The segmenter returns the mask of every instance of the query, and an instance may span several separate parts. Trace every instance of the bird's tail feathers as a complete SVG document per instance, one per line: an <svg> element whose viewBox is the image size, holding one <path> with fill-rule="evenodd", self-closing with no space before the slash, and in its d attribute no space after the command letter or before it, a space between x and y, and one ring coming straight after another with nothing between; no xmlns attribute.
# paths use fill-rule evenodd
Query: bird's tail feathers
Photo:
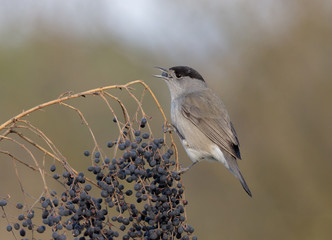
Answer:
<svg viewBox="0 0 332 240"><path fill-rule="evenodd" d="M238 178L243 188L251 198L252 196L252 194L248 186L239 169L238 165L236 161L237 160L230 156L231 157L227 158L227 162L229 167L230 172L237 178Z"/></svg>

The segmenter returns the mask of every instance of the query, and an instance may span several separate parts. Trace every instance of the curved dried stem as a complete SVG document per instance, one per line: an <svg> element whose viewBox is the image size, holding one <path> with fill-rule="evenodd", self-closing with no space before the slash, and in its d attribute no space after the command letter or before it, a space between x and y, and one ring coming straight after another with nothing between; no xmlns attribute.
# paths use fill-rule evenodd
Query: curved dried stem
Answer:
<svg viewBox="0 0 332 240"><path fill-rule="evenodd" d="M116 193L111 198L116 207L118 207L119 216L125 214L121 207L127 203L123 194L115 182L122 178L108 170L109 165L102 163L94 162L95 152L99 152L103 161L107 156L98 142L98 138L89 123L83 110L75 106L75 102L68 103L69 100L77 99L78 100L84 97L96 97L101 99L105 103L109 113L116 119L115 123L117 126L118 135L114 143L118 145L130 140L130 144L135 143L135 131L143 128L140 124L140 117L148 119L146 126L146 131L150 132L150 137L145 140L148 147L143 147L145 151L149 151L149 147L153 146L153 132L150 123L149 109L143 109L143 100L148 97L152 99L162 117L164 126L169 125L166 116L158 100L148 85L141 80L136 80L123 85L114 85L94 89L75 94L71 92L64 93L54 100L39 105L24 111L0 125L0 144L9 142L24 150L25 155L29 156L33 163L30 163L22 157L5 150L0 150L0 154L6 155L11 158L20 187L23 194L26 205L26 209L30 210L36 206L42 197L52 198L46 178L51 178L61 184L67 191L72 190L78 193L84 192L83 185L76 180L80 177L78 171L71 166L59 147L54 144L50 137L36 125L30 122L29 116L40 110L49 110L50 106L57 105L62 106L78 115L82 125L88 129L90 137L93 143L91 159L92 167L100 167L104 175L98 176L97 180L89 179L86 175L83 180L90 183L99 189L104 189L99 180L104 181L107 176L113 179L109 185L115 189ZM38 197L32 197L25 191L24 186L25 183L20 174L17 164L18 163L40 174L43 184L43 190ZM163 144L155 152L154 158L159 154L160 160L165 151L166 147L174 150L175 166L173 161L170 163L163 162L160 166L167 166L168 179L172 175L171 168L179 171L180 167L178 156L178 152L174 141L172 132L163 132ZM67 186L65 181L61 181L47 171L47 166L51 164L49 162L62 166L64 170L68 172L74 184ZM124 93L134 101L134 113L132 113L132 106L128 107L120 97L115 96L111 90L125 90ZM151 183L149 179L146 180L142 175L136 178L138 184L142 184L142 188L146 192ZM119 146L113 148L113 159L119 159ZM150 195L147 199L148 204L152 204L154 201ZM178 198L183 204L185 200L184 195ZM28 206L28 197L35 201ZM128 166L124 166L122 170L130 171ZM56 206L51 202L52 209L56 209ZM132 87L137 86L138 90ZM118 113L115 109L120 109ZM114 225L107 222L107 224Z"/></svg>
<svg viewBox="0 0 332 240"><path fill-rule="evenodd" d="M40 167L38 162L36 158L32 152L23 144L20 143L14 139L8 137L4 137L3 135L3 138L12 142L13 142L26 151L27 153L31 158L35 164L41 176L44 186L45 189L49 188L47 186L47 184L45 178L45 176L42 171L41 167Z"/></svg>

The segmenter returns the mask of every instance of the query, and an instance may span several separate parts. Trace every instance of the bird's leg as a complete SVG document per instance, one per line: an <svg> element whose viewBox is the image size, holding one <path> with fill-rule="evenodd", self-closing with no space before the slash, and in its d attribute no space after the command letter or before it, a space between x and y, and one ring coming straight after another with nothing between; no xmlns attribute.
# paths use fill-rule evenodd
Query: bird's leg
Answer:
<svg viewBox="0 0 332 240"><path fill-rule="evenodd" d="M185 168L181 168L178 173L178 174L182 174L186 172L197 163L200 161L196 161L192 163L192 164Z"/></svg>
<svg viewBox="0 0 332 240"><path fill-rule="evenodd" d="M162 128L164 133L169 132L175 131L174 130L174 128L172 124L168 123L167 122L166 127L164 123L162 126Z"/></svg>

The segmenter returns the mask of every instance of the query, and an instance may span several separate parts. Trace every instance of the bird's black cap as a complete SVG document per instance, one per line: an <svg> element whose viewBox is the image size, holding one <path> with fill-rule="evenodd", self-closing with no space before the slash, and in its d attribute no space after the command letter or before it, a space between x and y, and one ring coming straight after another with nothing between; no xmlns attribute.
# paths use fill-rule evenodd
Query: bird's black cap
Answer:
<svg viewBox="0 0 332 240"><path fill-rule="evenodd" d="M204 82L205 82L202 76L194 69L187 66L174 66L176 67L172 67L168 70L173 70L175 73L177 77L183 77L187 76L193 78L198 79Z"/></svg>

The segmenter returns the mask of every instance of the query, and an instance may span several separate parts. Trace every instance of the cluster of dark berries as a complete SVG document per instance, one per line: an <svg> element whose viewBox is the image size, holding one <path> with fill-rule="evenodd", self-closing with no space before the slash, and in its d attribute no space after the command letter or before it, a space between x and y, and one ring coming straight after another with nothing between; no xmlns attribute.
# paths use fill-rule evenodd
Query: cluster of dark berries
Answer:
<svg viewBox="0 0 332 240"><path fill-rule="evenodd" d="M193 235L194 229L187 222L184 209L188 202L183 199L184 190L180 181L181 177L175 170L176 163L173 159L173 150L167 148L163 138L154 138L148 133L141 131L148 122L144 117L139 124L139 130L133 131L134 137L124 131L120 141L111 141L107 143L107 148L118 148L116 158L102 157L101 152L95 152L92 156L88 150L83 153L87 157L93 157L93 164L87 170L94 175L95 181L89 183L83 173L75 174L69 171L65 171L61 174L55 173L52 177L63 182L66 189L59 196L55 191L51 191L48 197L40 198L41 216L44 222L38 225L31 222L36 212L32 210L18 217L19 223L14 223L14 229L18 231L23 238L28 230L36 231L41 234L48 228L52 230L52 238L56 240L62 240L73 237L78 240L91 239L157 239L198 239ZM55 172L57 168L52 164L50 171ZM12 226L8 225L6 231L13 231ZM18 204L16 208L22 208L23 204ZM0 201L0 207L6 205ZM112 121L117 122L116 117Z"/></svg>

